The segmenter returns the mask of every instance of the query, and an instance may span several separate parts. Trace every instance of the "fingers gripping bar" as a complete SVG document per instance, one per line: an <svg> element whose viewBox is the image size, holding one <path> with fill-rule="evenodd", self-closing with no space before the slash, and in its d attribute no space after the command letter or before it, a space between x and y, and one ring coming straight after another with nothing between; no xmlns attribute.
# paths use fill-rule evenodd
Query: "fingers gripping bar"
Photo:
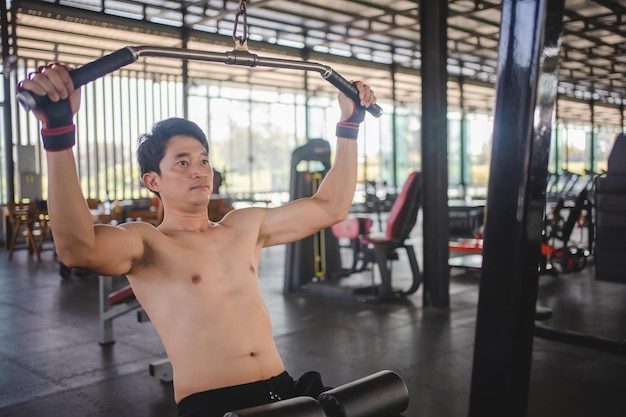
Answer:
<svg viewBox="0 0 626 417"><path fill-rule="evenodd" d="M86 84L136 61L141 57L160 57L224 63L231 65L254 67L268 67L318 72L324 78L358 104L359 100L359 94L357 88L338 73L328 66L313 62L305 62L286 59L261 57L244 50L234 50L222 53L174 48L146 46L128 46L102 57L70 72L75 88L78 88ZM39 96L29 91L23 90L17 93L17 99L26 110L35 110L44 103L47 97ZM380 117L382 113L381 107L376 104L369 106L366 110L376 117Z"/></svg>
<svg viewBox="0 0 626 417"><path fill-rule="evenodd" d="M70 76L76 89L118 69L134 62L138 59L138 55L132 47L126 47L110 54L102 57L70 72ZM20 90L17 94L17 100L27 111L34 110L44 105L49 99L45 96L39 96L27 90Z"/></svg>

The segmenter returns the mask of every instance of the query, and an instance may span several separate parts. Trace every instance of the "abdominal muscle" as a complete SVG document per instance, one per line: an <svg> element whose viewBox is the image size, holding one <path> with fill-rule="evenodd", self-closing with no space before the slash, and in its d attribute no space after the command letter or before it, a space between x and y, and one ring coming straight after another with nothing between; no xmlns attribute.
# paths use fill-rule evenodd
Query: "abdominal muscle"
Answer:
<svg viewBox="0 0 626 417"><path fill-rule="evenodd" d="M165 292L162 286L158 292L164 296L147 295L145 303L141 293L156 290L155 286L145 282L133 284L138 299L146 311L160 336L173 368L175 399L177 403L190 394L267 379L281 374L285 369L273 339L269 314L263 300L257 278L241 285L231 286L214 285L178 285Z"/></svg>
<svg viewBox="0 0 626 417"><path fill-rule="evenodd" d="M208 353L206 349L199 349L196 354L192 353L189 346L185 347L185 355L168 354L178 359L172 361L174 380L175 401L177 402L194 393L268 379L281 374L285 369L273 342L269 344L255 346L251 349L239 349L235 346L225 351L218 351L212 350ZM194 361L194 357L199 359Z"/></svg>

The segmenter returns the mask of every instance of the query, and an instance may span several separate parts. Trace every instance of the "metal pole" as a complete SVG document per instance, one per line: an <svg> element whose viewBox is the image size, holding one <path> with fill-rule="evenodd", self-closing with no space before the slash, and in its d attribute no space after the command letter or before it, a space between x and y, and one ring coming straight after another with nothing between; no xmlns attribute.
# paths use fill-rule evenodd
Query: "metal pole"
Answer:
<svg viewBox="0 0 626 417"><path fill-rule="evenodd" d="M595 152L595 147L597 139L596 134L595 111L595 101L592 97L589 104L590 108L591 124L591 131L590 131L587 145L588 147L588 169L595 172L596 159Z"/></svg>
<svg viewBox="0 0 626 417"><path fill-rule="evenodd" d="M303 74L304 102L305 131L305 142L308 141L311 136L310 133L310 108L309 104L310 100L310 94L308 73L306 70ZM306 47L301 50L301 57L303 61L308 61L310 54L311 50ZM295 118L297 122L297 104L295 104L296 112ZM297 128L295 142L297 146Z"/></svg>
<svg viewBox="0 0 626 417"><path fill-rule="evenodd" d="M182 93L182 105L183 107L182 112L184 119L189 117L189 85L188 62L187 60L182 60L182 84L183 88ZM182 48L187 49L188 45L189 37L189 32L186 21L187 12L187 8L181 4L182 17L183 23L181 30L181 44Z"/></svg>
<svg viewBox="0 0 626 417"><path fill-rule="evenodd" d="M255 160L254 144L252 138L253 134L252 119L253 114L252 107L253 106L252 95L249 86L248 97L248 159L249 181L250 199L254 194L254 170L253 168Z"/></svg>
<svg viewBox="0 0 626 417"><path fill-rule="evenodd" d="M554 141L554 145L553 149L554 153L553 159L554 163L554 172L558 182L558 179L561 173L559 164L560 160L560 153L561 145L560 140L561 136L560 131L559 116L558 93L557 95L557 99L555 103L555 126Z"/></svg>
<svg viewBox="0 0 626 417"><path fill-rule="evenodd" d="M5 141L4 146L5 154L6 192L6 201L12 202L15 201L15 164L13 158L13 133L11 100L9 98L12 84L10 76L11 72L8 67L11 65L10 54L10 38L8 26L9 26L7 5L5 0L0 0L0 19L2 50L3 74L4 104L3 102L4 137ZM15 20L13 11L10 16Z"/></svg>
<svg viewBox="0 0 626 417"><path fill-rule="evenodd" d="M466 173L467 169L467 157L466 155L468 146L467 141L468 140L467 133L467 114L465 109L464 92L464 78L462 74L459 78L460 100L461 115L460 120L460 156L461 154L460 163L460 184L462 188L462 193L461 197L464 198L467 196L468 180Z"/></svg>
<svg viewBox="0 0 626 417"><path fill-rule="evenodd" d="M448 242L449 230L448 210L447 139L447 18L448 5L446 1L420 0L421 47L422 83L422 181L423 191L424 288L423 293L425 305L441 308L449 308L449 268L448 264L449 252Z"/></svg>
<svg viewBox="0 0 626 417"><path fill-rule="evenodd" d="M304 72L303 83L304 81L305 98L304 102L305 118L305 142L311 137L310 130L311 117L310 114L310 96L309 83L308 72Z"/></svg>
<svg viewBox="0 0 626 417"><path fill-rule="evenodd" d="M397 96L396 92L397 86L396 76L397 66L394 62L390 67L391 72L392 90L392 112L391 116L392 120L392 139L391 143L392 149L392 172L391 174L393 190L398 190L398 174L397 139L398 132L397 119Z"/></svg>
<svg viewBox="0 0 626 417"><path fill-rule="evenodd" d="M538 287L542 221L544 212L551 130L558 77L558 67L564 0L503 0L492 153L484 234L483 266L479 294L473 366L468 415L472 417L495 416L521 417L527 414L537 292Z"/></svg>

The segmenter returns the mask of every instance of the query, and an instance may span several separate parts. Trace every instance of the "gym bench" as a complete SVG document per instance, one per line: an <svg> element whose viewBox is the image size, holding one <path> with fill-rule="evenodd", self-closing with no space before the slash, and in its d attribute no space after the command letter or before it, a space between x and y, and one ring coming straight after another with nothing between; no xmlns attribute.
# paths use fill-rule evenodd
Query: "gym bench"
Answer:
<svg viewBox="0 0 626 417"><path fill-rule="evenodd" d="M115 343L113 335L113 319L137 309L137 321L141 323L151 321L136 299L131 286L127 285L113 292L113 276L99 276L100 308L100 344L105 345ZM160 378L164 382L171 382L173 379L173 373L171 363L167 358L154 361L149 364L149 375Z"/></svg>
<svg viewBox="0 0 626 417"><path fill-rule="evenodd" d="M223 417L407 417L402 414L407 408L409 401L409 395L407 387L401 377L392 371L384 370L357 380L324 392L316 399L309 397L297 397L264 405L226 413Z"/></svg>
<svg viewBox="0 0 626 417"><path fill-rule="evenodd" d="M116 291L113 291L113 276L99 276L99 285L100 325L100 344L104 345L114 343L113 330L113 320L118 317L132 311L140 308L140 303L136 300L130 284Z"/></svg>
<svg viewBox="0 0 626 417"><path fill-rule="evenodd" d="M298 397L247 409L227 413L224 417L405 417L401 413L406 410L409 400L408 390L402 378L392 371L384 370L324 392L315 399L308 397ZM113 319L141 307L136 299L130 284L112 292L113 276L99 276L100 302L100 317L101 331L100 344L114 344L113 331ZM169 360L166 358L150 363L149 372L151 376L157 377L166 382L172 382L172 368ZM142 322L149 321L142 309L138 314L138 321Z"/></svg>

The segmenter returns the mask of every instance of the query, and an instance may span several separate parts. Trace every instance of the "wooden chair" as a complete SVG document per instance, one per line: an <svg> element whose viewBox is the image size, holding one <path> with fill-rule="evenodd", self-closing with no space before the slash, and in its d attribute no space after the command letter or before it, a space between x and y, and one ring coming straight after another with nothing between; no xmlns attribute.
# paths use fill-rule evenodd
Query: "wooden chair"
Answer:
<svg viewBox="0 0 626 417"><path fill-rule="evenodd" d="M38 208L34 202L24 202L18 203L8 202L6 208L11 228L11 232L8 249L8 259L11 260L19 237L26 241L26 246L35 256L38 263L42 260L40 254L42 250L44 242L50 233L49 222L49 218L47 212Z"/></svg>
<svg viewBox="0 0 626 417"><path fill-rule="evenodd" d="M86 198L86 202L89 209L93 210L98 209L101 203L102 202L98 199L94 198Z"/></svg>

